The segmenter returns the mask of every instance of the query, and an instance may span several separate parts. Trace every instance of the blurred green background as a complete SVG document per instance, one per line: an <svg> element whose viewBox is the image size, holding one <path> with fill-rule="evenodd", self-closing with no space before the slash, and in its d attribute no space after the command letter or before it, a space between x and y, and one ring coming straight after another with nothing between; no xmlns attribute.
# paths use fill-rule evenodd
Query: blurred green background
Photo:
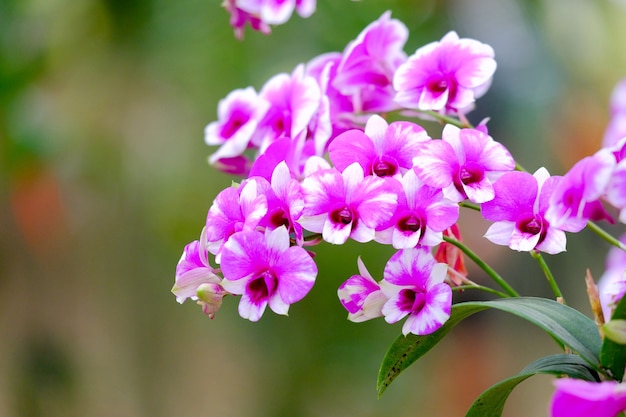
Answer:
<svg viewBox="0 0 626 417"><path fill-rule="evenodd" d="M388 9L410 28L407 54L451 30L494 46L498 67L492 88L469 117L475 122L490 116L490 134L510 148L521 164L532 171L544 165L554 174L562 174L577 160L598 150L606 123L610 90L626 73L626 4L616 0L400 0L378 1L318 0L318 10L309 20L295 17L268 36L246 30L244 42L235 39L219 0L0 0L0 417L325 416L461 416L477 394L539 356L558 352L547 336L513 318L485 312L463 323L434 351L399 377L381 399L376 399L375 380L381 358L401 329L378 320L360 324L349 323L336 295L336 287L355 271L359 253L378 278L391 251L375 244L317 248L320 275L309 297L291 307L289 319L269 312L256 324L238 318L235 299L226 299L215 320L208 320L192 302L179 306L170 292L176 264L185 244L198 237L213 197L232 180L209 167L205 159L213 150L203 144L203 126L216 119L217 102L232 90L250 85L258 90L268 78L324 52L341 51L364 27ZM462 213L463 238L525 294L551 296L544 278L529 256L490 245L481 237L488 225L473 213ZM596 278L601 275L607 246L588 232L569 237L568 253L547 259L571 304L588 313L582 280L588 266ZM504 412L507 417L545 415L552 389L550 377L534 377L515 390ZM484 282L485 276L469 264L472 280ZM459 298L476 298L482 295L468 292ZM436 137L438 126L427 126Z"/></svg>

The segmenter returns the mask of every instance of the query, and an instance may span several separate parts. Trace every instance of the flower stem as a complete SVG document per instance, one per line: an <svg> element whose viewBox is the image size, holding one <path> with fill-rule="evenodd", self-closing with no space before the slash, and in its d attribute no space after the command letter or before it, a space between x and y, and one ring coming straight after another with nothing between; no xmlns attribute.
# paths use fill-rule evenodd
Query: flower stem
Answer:
<svg viewBox="0 0 626 417"><path fill-rule="evenodd" d="M457 247L467 256L489 275L489 277L503 289L505 293L512 297L519 297L519 294L492 268L470 249L466 246L457 240L447 236L443 236L443 240Z"/></svg>
<svg viewBox="0 0 626 417"><path fill-rule="evenodd" d="M507 294L489 287L484 286L476 284L469 284L465 285L455 286L451 287L453 291L463 291L467 289L474 289L484 291L498 296L504 298L508 298L511 296Z"/></svg>
<svg viewBox="0 0 626 417"><path fill-rule="evenodd" d="M558 285L556 281L547 264L542 256L539 252L533 250L530 253L533 258L538 262L545 275L552 290L556 298L562 300L562 304L566 304L564 298Z"/></svg>
<svg viewBox="0 0 626 417"><path fill-rule="evenodd" d="M588 228L590 229L600 237L610 244L622 250L622 251L626 251L626 246L622 243L616 238L611 235L592 221L589 221L587 224Z"/></svg>
<svg viewBox="0 0 626 417"><path fill-rule="evenodd" d="M444 115L434 111L424 110L419 111L438 120L442 122L454 125L460 128L469 128L468 123L465 123L455 118Z"/></svg>

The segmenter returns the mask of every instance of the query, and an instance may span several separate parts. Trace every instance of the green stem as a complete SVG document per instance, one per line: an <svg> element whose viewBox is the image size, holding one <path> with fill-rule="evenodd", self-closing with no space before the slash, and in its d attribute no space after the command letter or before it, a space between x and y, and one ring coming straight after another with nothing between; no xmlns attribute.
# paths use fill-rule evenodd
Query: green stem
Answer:
<svg viewBox="0 0 626 417"><path fill-rule="evenodd" d="M556 298L560 299L563 304L566 304L564 298L560 289L556 281L547 264L542 256L539 252L533 250L530 253L533 258L538 262L547 279L550 286Z"/></svg>
<svg viewBox="0 0 626 417"><path fill-rule="evenodd" d="M510 295L488 287L476 284L467 284L469 285L465 285L455 286L451 287L453 291L463 291L467 289L474 289L484 291L498 296L504 298L508 298L511 296Z"/></svg>
<svg viewBox="0 0 626 417"><path fill-rule="evenodd" d="M443 122L454 125L460 128L465 128L472 127L455 118L440 114L440 113L433 111L429 111L425 110L423 111L419 111L422 113L432 117L442 122Z"/></svg>
<svg viewBox="0 0 626 417"><path fill-rule="evenodd" d="M458 248L475 263L489 275L489 277L503 289L505 293L512 297L519 297L519 295L502 277L470 249L457 240L447 236L443 236L443 240L457 247Z"/></svg>
<svg viewBox="0 0 626 417"><path fill-rule="evenodd" d="M469 202L463 201L459 203L459 206L462 207L468 208L476 211L480 211L480 208L478 204L471 203Z"/></svg>
<svg viewBox="0 0 626 417"><path fill-rule="evenodd" d="M616 238L611 235L592 221L587 222L587 227L607 242L612 245L626 252L626 246L622 243Z"/></svg>

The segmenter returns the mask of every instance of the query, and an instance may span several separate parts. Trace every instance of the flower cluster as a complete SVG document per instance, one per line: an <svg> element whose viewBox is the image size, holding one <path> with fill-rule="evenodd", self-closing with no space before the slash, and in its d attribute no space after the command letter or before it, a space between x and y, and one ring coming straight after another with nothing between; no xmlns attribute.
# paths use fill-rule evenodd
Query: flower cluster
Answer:
<svg viewBox="0 0 626 417"><path fill-rule="evenodd" d="M283 24L290 18L294 11L304 18L311 16L314 12L316 7L316 0L224 0L223 6L231 16L230 23L234 29L236 38L243 39L243 32L248 23L252 29L263 32L268 35L271 31L270 25L278 25Z"/></svg>
<svg viewBox="0 0 626 417"><path fill-rule="evenodd" d="M217 168L245 179L219 193L210 208L199 240L188 244L176 269L174 292L178 302L195 299L212 319L226 295L240 296L239 315L254 322L260 319L268 305L276 314L287 314L290 305L306 297L318 274L311 247L324 241L339 246L350 239L362 243L374 241L397 249L387 262L381 279L376 281L359 258L358 271L338 287L338 297L353 322L382 317L391 324L406 318L401 333L422 336L434 334L451 317L453 289L471 287L509 298L519 295L498 276L485 268L504 292L477 285L468 279L460 252L471 253L461 242L457 224L460 208L477 209L491 225L484 235L489 241L540 257L540 253L557 254L566 250L566 232L577 233L592 221L614 221L609 211L618 211L619 222L626 223L626 137L606 140L604 148L578 162L564 176L551 176L546 168L539 168L532 174L521 169L507 149L490 136L485 121L474 128L465 117L489 87L497 65L492 47L449 31L440 41L421 46L410 56L403 51L409 33L405 25L386 12L362 31L342 52L326 53L268 80L258 93L253 87L233 91L218 104L217 120L205 128L205 143L219 147L208 159ZM225 1L233 16L238 31L248 22L261 31L285 21L294 10L305 16L312 12L315 1ZM552 414L561 416L586 401L610 401L615 410L624 410L624 385L575 380L558 382ZM614 241L618 247L600 287L605 318L609 320L626 289L624 245ZM385 117L391 113L443 122L442 134L432 137L420 124L405 120L388 122ZM614 96L614 126L626 120L626 88L622 82ZM617 127L610 127L606 137L614 137ZM558 298L562 294L547 272Z"/></svg>

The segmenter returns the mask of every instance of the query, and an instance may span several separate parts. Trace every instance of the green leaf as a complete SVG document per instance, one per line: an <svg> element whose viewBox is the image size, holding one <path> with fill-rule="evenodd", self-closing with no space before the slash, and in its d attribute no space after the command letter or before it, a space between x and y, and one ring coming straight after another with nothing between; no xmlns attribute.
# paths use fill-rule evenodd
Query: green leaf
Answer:
<svg viewBox="0 0 626 417"><path fill-rule="evenodd" d="M520 383L530 377L539 373L543 374L566 375L573 378L591 381L597 381L597 375L590 369L588 364L581 358L577 355L561 354L557 354L541 358L533 362L525 368L518 374L502 381L494 385L480 395L474 402L468 411L465 417L482 417L486 416L495 417L501 417L506 400L515 387Z"/></svg>
<svg viewBox="0 0 626 417"><path fill-rule="evenodd" d="M626 363L626 350L622 344L617 343L609 338L605 337L601 348L600 359L602 366L609 370L613 378L619 381L623 380ZM617 305L610 321L626 319L626 297L624 297Z"/></svg>
<svg viewBox="0 0 626 417"><path fill-rule="evenodd" d="M538 326L558 342L576 352L595 370L600 370L599 356L601 341L597 327L592 320L576 310L548 299L527 297L517 297L480 302L466 302L453 305L450 319L439 329L430 335L420 336L410 334L405 337L400 335L390 347L382 361L378 376L377 387L379 397L399 374L424 355L432 348L455 326L464 319L477 312L490 308L508 312L518 316Z"/></svg>

